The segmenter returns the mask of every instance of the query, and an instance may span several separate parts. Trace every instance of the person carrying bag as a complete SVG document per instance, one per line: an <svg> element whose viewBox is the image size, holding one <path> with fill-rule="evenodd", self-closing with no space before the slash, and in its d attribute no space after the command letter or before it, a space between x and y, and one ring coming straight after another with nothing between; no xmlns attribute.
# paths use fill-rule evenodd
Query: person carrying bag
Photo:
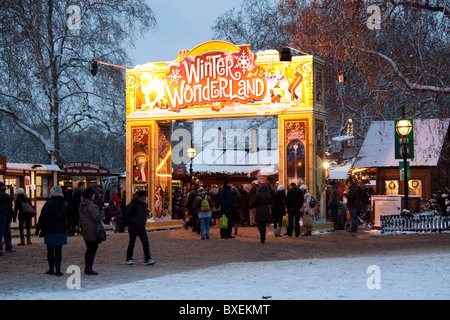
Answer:
<svg viewBox="0 0 450 320"><path fill-rule="evenodd" d="M94 203L95 191L93 188L86 188L83 193L79 209L81 233L86 244L85 261L85 274L92 275L98 275L98 272L93 270L93 265L98 247L101 242L106 240L106 233L102 223L104 212L99 210L97 205Z"/></svg>

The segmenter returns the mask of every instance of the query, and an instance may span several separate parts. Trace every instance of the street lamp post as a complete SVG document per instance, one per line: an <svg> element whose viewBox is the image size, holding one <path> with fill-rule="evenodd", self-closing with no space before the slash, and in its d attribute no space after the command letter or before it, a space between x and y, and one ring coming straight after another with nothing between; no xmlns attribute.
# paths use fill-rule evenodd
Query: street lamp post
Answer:
<svg viewBox="0 0 450 320"><path fill-rule="evenodd" d="M192 185L193 179L193 158L195 158L196 154L196 150L191 145L191 147L187 149L186 153L187 155L190 159L190 182Z"/></svg>
<svg viewBox="0 0 450 320"><path fill-rule="evenodd" d="M412 129L412 125L408 119L406 119L404 111L402 114L402 118L397 122L396 129L397 132L401 138L402 144L401 152L402 154L404 165L404 180L405 198L404 213L408 214L410 213L409 198L409 191L407 173L407 158L409 153L408 150L408 136Z"/></svg>

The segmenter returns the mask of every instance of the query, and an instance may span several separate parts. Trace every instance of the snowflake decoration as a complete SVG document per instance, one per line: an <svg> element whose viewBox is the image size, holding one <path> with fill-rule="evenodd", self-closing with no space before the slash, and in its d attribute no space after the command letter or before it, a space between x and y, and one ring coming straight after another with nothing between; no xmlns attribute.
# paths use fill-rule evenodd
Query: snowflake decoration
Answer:
<svg viewBox="0 0 450 320"><path fill-rule="evenodd" d="M247 55L246 51L243 51L241 55L236 57L237 63L236 69L237 68L241 68L244 73L244 75L247 71L247 70L251 69L252 65L252 59Z"/></svg>
<svg viewBox="0 0 450 320"><path fill-rule="evenodd" d="M183 78L180 74L181 69L172 69L172 73L167 77L170 79L171 79L171 84L175 82L178 86L178 81Z"/></svg>

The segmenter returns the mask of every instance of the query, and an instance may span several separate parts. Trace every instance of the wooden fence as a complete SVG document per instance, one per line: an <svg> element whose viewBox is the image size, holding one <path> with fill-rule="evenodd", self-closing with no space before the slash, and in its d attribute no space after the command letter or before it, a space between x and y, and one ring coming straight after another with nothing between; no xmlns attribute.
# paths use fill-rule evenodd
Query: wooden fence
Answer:
<svg viewBox="0 0 450 320"><path fill-rule="evenodd" d="M435 232L450 231L450 216L424 215L413 215L409 216L401 215L390 215L388 216L380 216L381 232L382 234L386 233L395 232Z"/></svg>

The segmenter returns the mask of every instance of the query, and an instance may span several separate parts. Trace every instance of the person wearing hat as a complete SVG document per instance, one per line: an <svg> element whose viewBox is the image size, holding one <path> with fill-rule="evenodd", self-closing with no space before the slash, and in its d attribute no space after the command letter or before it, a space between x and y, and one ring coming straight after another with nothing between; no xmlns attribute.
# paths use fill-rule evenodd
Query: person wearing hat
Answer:
<svg viewBox="0 0 450 320"><path fill-rule="evenodd" d="M133 265L133 256L136 239L138 236L141 241L145 257L144 264L147 265L152 265L156 263L156 260L152 259L150 250L149 241L146 228L147 214L147 192L144 190L140 190L136 193L137 197L133 199L125 209L124 218L126 225L128 225L129 241L126 256L126 263L129 265Z"/></svg>
<svg viewBox="0 0 450 320"><path fill-rule="evenodd" d="M272 198L270 195L269 190L266 184L263 184L259 189L256 197L250 207L255 207L256 209L255 221L257 222L258 230L260 234L260 242L264 244L266 237L266 229L267 223L268 223L274 220L271 214L269 206L272 204Z"/></svg>
<svg viewBox="0 0 450 320"><path fill-rule="evenodd" d="M279 185L275 193L273 199L272 207L272 211L274 227L274 233L275 237L281 237L282 221L284 215L285 217L286 213L286 194L285 189L283 185Z"/></svg>
<svg viewBox="0 0 450 320"><path fill-rule="evenodd" d="M47 247L47 258L49 266L49 269L46 273L51 275L62 276L61 270L62 256L62 246L67 244L67 226L66 222L68 217L69 207L63 196L61 187L55 184L50 191L50 197L43 206L36 228L36 235L39 236L44 237L44 242Z"/></svg>
<svg viewBox="0 0 450 320"><path fill-rule="evenodd" d="M19 221L19 227L20 241L19 246L25 246L25 241L24 226L26 227L27 235L27 244L32 244L31 239L31 217L27 217L23 211L23 203L27 203L28 205L32 205L30 199L26 196L23 188L17 188L17 196L14 202L15 214Z"/></svg>

